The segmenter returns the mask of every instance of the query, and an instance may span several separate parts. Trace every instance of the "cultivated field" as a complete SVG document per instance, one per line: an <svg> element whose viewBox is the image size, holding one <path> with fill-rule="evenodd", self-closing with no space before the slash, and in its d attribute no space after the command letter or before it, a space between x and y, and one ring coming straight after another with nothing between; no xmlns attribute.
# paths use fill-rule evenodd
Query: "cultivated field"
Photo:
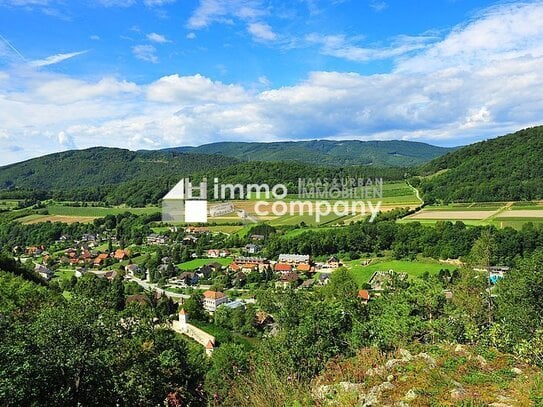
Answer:
<svg viewBox="0 0 543 407"><path fill-rule="evenodd" d="M37 215L31 215L18 219L18 221L24 224L32 224L46 222L60 222L69 224L78 222L81 223L89 223L98 217L78 216L71 216L49 215Z"/></svg>
<svg viewBox="0 0 543 407"><path fill-rule="evenodd" d="M525 224L529 222L536 223L543 223L543 206L541 202L481 202L477 203L457 203L440 206L428 206L417 213L400 220L400 222L405 222L416 221L425 224L434 224L439 221L461 221L468 225L493 225L498 228L511 227L519 229Z"/></svg>
<svg viewBox="0 0 543 407"><path fill-rule="evenodd" d="M496 211L468 210L459 211L447 210L440 211L424 210L410 216L411 219L443 220L482 220L488 218L496 213Z"/></svg>

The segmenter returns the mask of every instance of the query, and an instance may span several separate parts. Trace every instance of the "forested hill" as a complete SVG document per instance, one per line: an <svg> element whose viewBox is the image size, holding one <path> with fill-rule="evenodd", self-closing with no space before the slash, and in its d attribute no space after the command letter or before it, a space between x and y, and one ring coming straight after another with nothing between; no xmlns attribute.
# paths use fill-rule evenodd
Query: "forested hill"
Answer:
<svg viewBox="0 0 543 407"><path fill-rule="evenodd" d="M369 141L347 140L343 141L323 140L312 140L310 141L282 142L261 143L255 142L223 142L208 144L197 147L181 147L164 150L208 154L218 154L246 161L293 161L311 164L316 164L336 166L369 165L380 167L409 167L423 164L454 149L439 147L419 142L403 141Z"/></svg>
<svg viewBox="0 0 543 407"><path fill-rule="evenodd" d="M215 155L190 154L170 151L143 151L135 152L124 149L97 147L83 150L75 150L47 155L11 165L0 167L0 189L7 189L20 188L46 190L66 190L78 188L97 187L108 185L115 185L139 179L153 179L157 180L165 176L181 176L203 171L213 168L220 168L236 164L237 160L233 158Z"/></svg>
<svg viewBox="0 0 543 407"><path fill-rule="evenodd" d="M422 167L421 174L428 176L423 178L420 185L426 201L441 200L447 202L456 201L465 202L488 201L527 200L543 199L543 126L526 129L500 137L466 146L430 162Z"/></svg>

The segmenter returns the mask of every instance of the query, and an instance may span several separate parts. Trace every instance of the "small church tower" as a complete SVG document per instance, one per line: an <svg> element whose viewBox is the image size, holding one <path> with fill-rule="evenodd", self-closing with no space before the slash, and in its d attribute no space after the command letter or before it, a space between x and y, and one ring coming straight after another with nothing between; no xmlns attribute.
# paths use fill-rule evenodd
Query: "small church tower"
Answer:
<svg viewBox="0 0 543 407"><path fill-rule="evenodd" d="M179 324L180 328L183 332L187 332L188 314L183 307L179 313Z"/></svg>

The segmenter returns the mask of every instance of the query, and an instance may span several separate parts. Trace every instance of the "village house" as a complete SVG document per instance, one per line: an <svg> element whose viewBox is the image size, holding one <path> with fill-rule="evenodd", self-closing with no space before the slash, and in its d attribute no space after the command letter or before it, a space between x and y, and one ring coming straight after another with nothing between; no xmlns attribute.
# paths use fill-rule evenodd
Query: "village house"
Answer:
<svg viewBox="0 0 543 407"><path fill-rule="evenodd" d="M124 249L117 249L115 252L113 257L117 260L121 261L124 260L129 257L130 253L128 250Z"/></svg>
<svg viewBox="0 0 543 407"><path fill-rule="evenodd" d="M341 263L338 257L334 256L332 256L327 260L327 264L329 268L336 269L340 267L341 265Z"/></svg>
<svg viewBox="0 0 543 407"><path fill-rule="evenodd" d="M291 287L297 286L298 285L299 277L297 273L293 272L288 272L290 273L283 274L280 278L275 284L276 288L281 288L285 289Z"/></svg>
<svg viewBox="0 0 543 407"><path fill-rule="evenodd" d="M367 304L370 298L370 294L368 290L362 289L358 291L358 297L363 304Z"/></svg>
<svg viewBox="0 0 543 407"><path fill-rule="evenodd" d="M146 240L147 244L152 245L162 245L167 243L169 239L166 236L154 233L152 233L146 237Z"/></svg>
<svg viewBox="0 0 543 407"><path fill-rule="evenodd" d="M246 244L248 245L244 246L244 251L248 253L249 254L254 254L259 252L261 248L258 245L254 244Z"/></svg>
<svg viewBox="0 0 543 407"><path fill-rule="evenodd" d="M143 271L139 265L135 264L130 264L125 266L125 271L126 271L128 275L133 277L139 275L140 275L144 272Z"/></svg>
<svg viewBox="0 0 543 407"><path fill-rule="evenodd" d="M207 250L207 257L210 258L218 258L220 255L220 251L217 249L211 249Z"/></svg>
<svg viewBox="0 0 543 407"><path fill-rule="evenodd" d="M108 258L109 258L109 255L106 253L101 253L94 259L93 264L96 266L103 266Z"/></svg>
<svg viewBox="0 0 543 407"><path fill-rule="evenodd" d="M292 271L292 267L290 264L282 263L276 263L274 266L274 270L275 272L283 274L283 275L286 274L290 273Z"/></svg>
<svg viewBox="0 0 543 407"><path fill-rule="evenodd" d="M50 270L45 266L40 264L36 264L34 271L39 274L42 278L48 281L54 276L54 272Z"/></svg>
<svg viewBox="0 0 543 407"><path fill-rule="evenodd" d="M328 283L330 280L330 274L326 273L322 273L320 274L319 275L319 284L324 285L328 284Z"/></svg>
<svg viewBox="0 0 543 407"><path fill-rule="evenodd" d="M296 265L302 263L310 263L310 256L308 255L292 254L280 254L277 262L290 264L292 265Z"/></svg>
<svg viewBox="0 0 543 407"><path fill-rule="evenodd" d="M258 271L259 269L258 264L252 263L246 263L241 266L241 271L245 274L249 274L254 271Z"/></svg>
<svg viewBox="0 0 543 407"><path fill-rule="evenodd" d="M218 307L219 306L228 302L228 299L224 293L215 291L208 290L203 293L204 301L203 305L206 310L210 312L215 312Z"/></svg>
<svg viewBox="0 0 543 407"><path fill-rule="evenodd" d="M42 245L38 246L34 246L28 247L25 249L25 255L30 256L38 256L42 254L45 250L45 247Z"/></svg>
<svg viewBox="0 0 543 407"><path fill-rule="evenodd" d="M296 271L305 273L314 271L314 268L310 265L306 263L301 263L296 266Z"/></svg>
<svg viewBox="0 0 543 407"><path fill-rule="evenodd" d="M183 272L176 278L171 280L173 281L177 281L181 283L189 286L198 284L199 279L198 275L194 272Z"/></svg>
<svg viewBox="0 0 543 407"><path fill-rule="evenodd" d="M232 272L237 272L241 271L241 266L234 262L228 266L228 270Z"/></svg>
<svg viewBox="0 0 543 407"><path fill-rule="evenodd" d="M213 272L213 268L209 265L204 265L197 269L196 272L199 278L204 279L209 279L211 276Z"/></svg>
<svg viewBox="0 0 543 407"><path fill-rule="evenodd" d="M189 227L185 228L185 232L191 234L203 234L210 233L210 229L206 227L202 227L188 226Z"/></svg>
<svg viewBox="0 0 543 407"><path fill-rule="evenodd" d="M250 237L251 240L254 241L261 241L265 239L265 236L260 234L252 234Z"/></svg>
<svg viewBox="0 0 543 407"><path fill-rule="evenodd" d="M191 234L190 234L183 237L183 242L186 244L193 244L197 242L198 238Z"/></svg>
<svg viewBox="0 0 543 407"><path fill-rule="evenodd" d="M267 259L263 257L243 256L239 256L234 259L234 262L241 265L241 264L250 263L255 263L260 265L263 264L268 264L268 260Z"/></svg>

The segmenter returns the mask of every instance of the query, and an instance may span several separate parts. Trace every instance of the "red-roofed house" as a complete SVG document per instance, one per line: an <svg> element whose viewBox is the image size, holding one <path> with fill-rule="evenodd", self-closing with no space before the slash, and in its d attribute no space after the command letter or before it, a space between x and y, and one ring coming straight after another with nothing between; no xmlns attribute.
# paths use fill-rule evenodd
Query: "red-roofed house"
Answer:
<svg viewBox="0 0 543 407"><path fill-rule="evenodd" d="M367 304L370 298L370 295L368 290L364 290L364 289L358 291L358 297L361 301L362 303Z"/></svg>
<svg viewBox="0 0 543 407"><path fill-rule="evenodd" d="M127 256L128 258L128 254L127 250L117 249L114 254L114 258L118 260L124 260Z"/></svg>
<svg viewBox="0 0 543 407"><path fill-rule="evenodd" d="M303 263L296 266L296 270L300 272L308 272L312 271L312 269L311 265L306 263Z"/></svg>
<svg viewBox="0 0 543 407"><path fill-rule="evenodd" d="M292 266L289 264L281 263L277 263L276 265L275 263L274 270L275 272L279 272L283 274L290 273L292 270Z"/></svg>
<svg viewBox="0 0 543 407"><path fill-rule="evenodd" d="M107 253L101 253L103 254L99 254L94 260L94 265L99 266L103 265L105 261L109 256Z"/></svg>

